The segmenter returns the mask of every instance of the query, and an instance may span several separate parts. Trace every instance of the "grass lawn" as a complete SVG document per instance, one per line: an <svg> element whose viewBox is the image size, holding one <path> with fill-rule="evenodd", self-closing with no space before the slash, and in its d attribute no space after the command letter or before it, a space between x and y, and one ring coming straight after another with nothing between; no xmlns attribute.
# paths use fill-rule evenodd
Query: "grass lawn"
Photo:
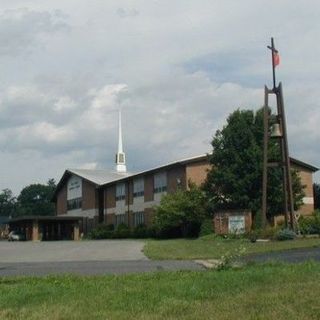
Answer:
<svg viewBox="0 0 320 320"><path fill-rule="evenodd" d="M165 272L119 276L102 276L92 277L70 276L53 276L41 278L24 277L20 278L0 278L0 319L33 319L60 320L85 319L143 319L188 319L192 320L203 319L275 319L279 320L286 319L320 319L320 264L310 263L295 265L276 264L272 265L251 265L242 269L234 269L219 271L191 272Z"/></svg>
<svg viewBox="0 0 320 320"><path fill-rule="evenodd" d="M144 248L144 252L149 258L157 260L166 259L200 259L219 258L227 252L232 252L241 247L245 247L245 254L259 253L266 252L308 247L320 247L320 238L306 239L300 239L288 241L278 241L260 242L252 243L246 239L225 239L211 235L192 240L186 239L162 240L148 240Z"/></svg>

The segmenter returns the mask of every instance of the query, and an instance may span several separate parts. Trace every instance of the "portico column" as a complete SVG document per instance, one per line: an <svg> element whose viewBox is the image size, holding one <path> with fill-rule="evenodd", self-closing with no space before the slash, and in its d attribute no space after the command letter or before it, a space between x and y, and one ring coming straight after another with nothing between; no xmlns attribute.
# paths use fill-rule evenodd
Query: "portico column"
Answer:
<svg viewBox="0 0 320 320"><path fill-rule="evenodd" d="M74 240L77 241L79 240L79 222L75 222L74 227Z"/></svg>
<svg viewBox="0 0 320 320"><path fill-rule="evenodd" d="M38 220L34 220L32 226L32 240L34 241L38 241L39 239L39 225Z"/></svg>

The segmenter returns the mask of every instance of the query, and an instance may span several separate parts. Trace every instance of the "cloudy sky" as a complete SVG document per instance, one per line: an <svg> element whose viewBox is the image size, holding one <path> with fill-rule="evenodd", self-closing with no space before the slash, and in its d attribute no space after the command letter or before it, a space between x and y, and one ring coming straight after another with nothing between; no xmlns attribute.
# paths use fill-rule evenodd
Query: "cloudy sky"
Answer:
<svg viewBox="0 0 320 320"><path fill-rule="evenodd" d="M320 166L320 129L320 99L318 94L320 73L319 17L320 3L315 0L294 1L232 0L136 0L1 0L0 17L0 189L10 188L17 194L23 186L37 182L43 183L52 177L58 180L66 168L100 168L113 169L117 142L117 108L123 109L124 145L130 172L145 169L170 161L210 151L210 140L216 130L222 127L228 114L238 107L256 109L262 105L264 84L271 85L270 55L266 47L273 35L281 55L281 65L276 76L283 81L291 155L303 161Z"/></svg>

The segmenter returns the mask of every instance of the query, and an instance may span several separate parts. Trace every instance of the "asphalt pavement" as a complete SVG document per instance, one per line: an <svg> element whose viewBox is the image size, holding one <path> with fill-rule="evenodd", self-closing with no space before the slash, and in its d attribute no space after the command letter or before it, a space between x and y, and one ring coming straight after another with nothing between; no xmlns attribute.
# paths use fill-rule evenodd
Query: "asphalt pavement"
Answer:
<svg viewBox="0 0 320 320"><path fill-rule="evenodd" d="M69 273L81 275L92 275L115 274L142 273L143 272L169 271L186 270L206 270L203 266L192 261L178 261L180 260L164 261L140 260L134 261L126 260L124 261L79 261L57 262L17 263L0 263L0 276L42 276L52 274L67 274Z"/></svg>
<svg viewBox="0 0 320 320"><path fill-rule="evenodd" d="M147 258L143 252L144 242L140 240L127 240L96 240L74 241L32 241L16 242L0 241L0 263L24 263L45 262L92 261L111 261L134 260L147 260Z"/></svg>
<svg viewBox="0 0 320 320"><path fill-rule="evenodd" d="M163 271L190 270L205 270L205 263L201 263L189 260L163 260L159 261L149 260L143 253L143 241L112 241L57 242L43 242L35 243L31 242L17 243L12 243L0 242L0 277L5 276L41 276L53 274L71 274L88 275L121 274ZM273 252L246 256L242 260L246 262L253 262L262 263L271 261L275 261L291 263L297 263L311 260L320 262L320 248L307 248L303 249L296 249L279 252Z"/></svg>
<svg viewBox="0 0 320 320"><path fill-rule="evenodd" d="M312 260L320 262L320 246L315 248L307 248L287 250L285 251L271 252L267 253L250 255L245 257L244 260L248 262L262 262L275 261L291 263L298 263Z"/></svg>

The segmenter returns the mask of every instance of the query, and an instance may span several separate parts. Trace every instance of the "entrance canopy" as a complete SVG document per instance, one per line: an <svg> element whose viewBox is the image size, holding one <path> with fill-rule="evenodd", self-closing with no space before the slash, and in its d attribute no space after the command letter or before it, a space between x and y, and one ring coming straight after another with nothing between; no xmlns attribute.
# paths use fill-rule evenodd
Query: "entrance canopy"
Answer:
<svg viewBox="0 0 320 320"><path fill-rule="evenodd" d="M82 217L68 216L23 216L21 217L13 218L8 221L9 226L10 230L14 230L19 232L25 235L26 240L79 240L79 224L82 220Z"/></svg>

